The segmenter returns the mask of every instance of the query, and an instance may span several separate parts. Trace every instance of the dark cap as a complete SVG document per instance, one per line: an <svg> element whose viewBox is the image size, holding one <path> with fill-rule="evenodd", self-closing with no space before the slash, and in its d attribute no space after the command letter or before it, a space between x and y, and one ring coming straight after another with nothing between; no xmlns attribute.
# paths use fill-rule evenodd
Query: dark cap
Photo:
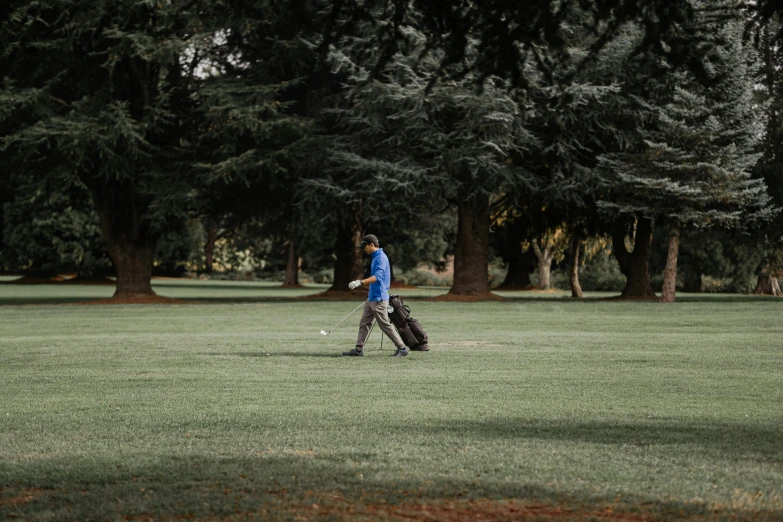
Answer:
<svg viewBox="0 0 783 522"><path fill-rule="evenodd" d="M361 242L362 246L366 245L371 243L376 245L380 244L376 236L372 234L367 234L362 238Z"/></svg>

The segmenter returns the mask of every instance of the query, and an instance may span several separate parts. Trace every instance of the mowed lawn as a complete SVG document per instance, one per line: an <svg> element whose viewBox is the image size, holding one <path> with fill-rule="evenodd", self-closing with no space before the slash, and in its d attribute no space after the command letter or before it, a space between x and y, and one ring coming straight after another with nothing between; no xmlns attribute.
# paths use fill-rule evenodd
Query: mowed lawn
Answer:
<svg viewBox="0 0 783 522"><path fill-rule="evenodd" d="M783 520L783 300L734 297L686 297L674 305L599 300L513 299L504 302L450 303L410 300L413 312L430 334L432 351L390 359L392 344L373 332L364 359L335 356L354 345L358 313L326 338L320 336L362 302L281 299L281 291L266 286L247 291L247 302L229 303L230 295L209 301L215 285L192 283L187 292L201 304L129 306L25 305L24 287L0 284L0 302L17 303L0 306L0 517L4 520L110 520L190 517L213 520L279 519L438 520L577 518ZM42 286L30 301L48 301ZM55 298L68 300L66 289Z"/></svg>

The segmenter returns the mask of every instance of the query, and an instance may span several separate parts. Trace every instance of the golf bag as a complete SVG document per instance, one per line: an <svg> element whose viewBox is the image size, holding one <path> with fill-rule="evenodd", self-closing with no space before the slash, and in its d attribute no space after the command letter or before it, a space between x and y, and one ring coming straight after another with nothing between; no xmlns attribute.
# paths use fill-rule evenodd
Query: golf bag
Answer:
<svg viewBox="0 0 783 522"><path fill-rule="evenodd" d="M418 320L412 318L410 314L410 307L404 304L399 295L391 295L389 298L389 317L396 329L405 345L412 351L429 351L428 337Z"/></svg>

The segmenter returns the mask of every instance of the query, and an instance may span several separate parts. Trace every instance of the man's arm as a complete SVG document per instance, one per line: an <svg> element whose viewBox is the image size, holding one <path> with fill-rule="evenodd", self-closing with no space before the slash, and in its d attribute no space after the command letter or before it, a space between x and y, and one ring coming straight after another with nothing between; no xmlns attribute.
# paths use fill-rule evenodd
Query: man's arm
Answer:
<svg viewBox="0 0 783 522"><path fill-rule="evenodd" d="M368 285L377 281L377 280L376 276L372 276L366 279L353 281L349 284L349 289L353 290L359 287L360 286Z"/></svg>
<svg viewBox="0 0 783 522"><path fill-rule="evenodd" d="M361 281L362 285L368 285L378 281L377 277L373 275L373 276L370 277Z"/></svg>
<svg viewBox="0 0 783 522"><path fill-rule="evenodd" d="M388 264L381 260L378 263L377 267L374 271L374 275L370 276L370 277L361 281L362 285L368 285L376 282L380 280L384 277L385 273L388 268Z"/></svg>
<svg viewBox="0 0 783 522"><path fill-rule="evenodd" d="M387 271L388 264L384 263L380 263L376 269L375 274L366 279L361 280L357 280L349 284L349 288L353 290L359 286L365 286L376 282L384 276L386 269Z"/></svg>
<svg viewBox="0 0 783 522"><path fill-rule="evenodd" d="M378 281L385 280L385 274L389 267L388 261L386 260L385 256L381 256L377 261L378 261L372 276L366 280L371 283Z"/></svg>

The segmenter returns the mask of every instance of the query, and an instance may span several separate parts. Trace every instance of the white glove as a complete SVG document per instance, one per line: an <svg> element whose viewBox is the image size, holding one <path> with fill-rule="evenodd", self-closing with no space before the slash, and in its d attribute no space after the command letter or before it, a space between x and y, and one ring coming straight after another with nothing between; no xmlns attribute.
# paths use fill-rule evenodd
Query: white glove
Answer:
<svg viewBox="0 0 783 522"><path fill-rule="evenodd" d="M356 280L349 283L348 288L351 290L358 288L360 286L362 286L362 284L361 280Z"/></svg>

